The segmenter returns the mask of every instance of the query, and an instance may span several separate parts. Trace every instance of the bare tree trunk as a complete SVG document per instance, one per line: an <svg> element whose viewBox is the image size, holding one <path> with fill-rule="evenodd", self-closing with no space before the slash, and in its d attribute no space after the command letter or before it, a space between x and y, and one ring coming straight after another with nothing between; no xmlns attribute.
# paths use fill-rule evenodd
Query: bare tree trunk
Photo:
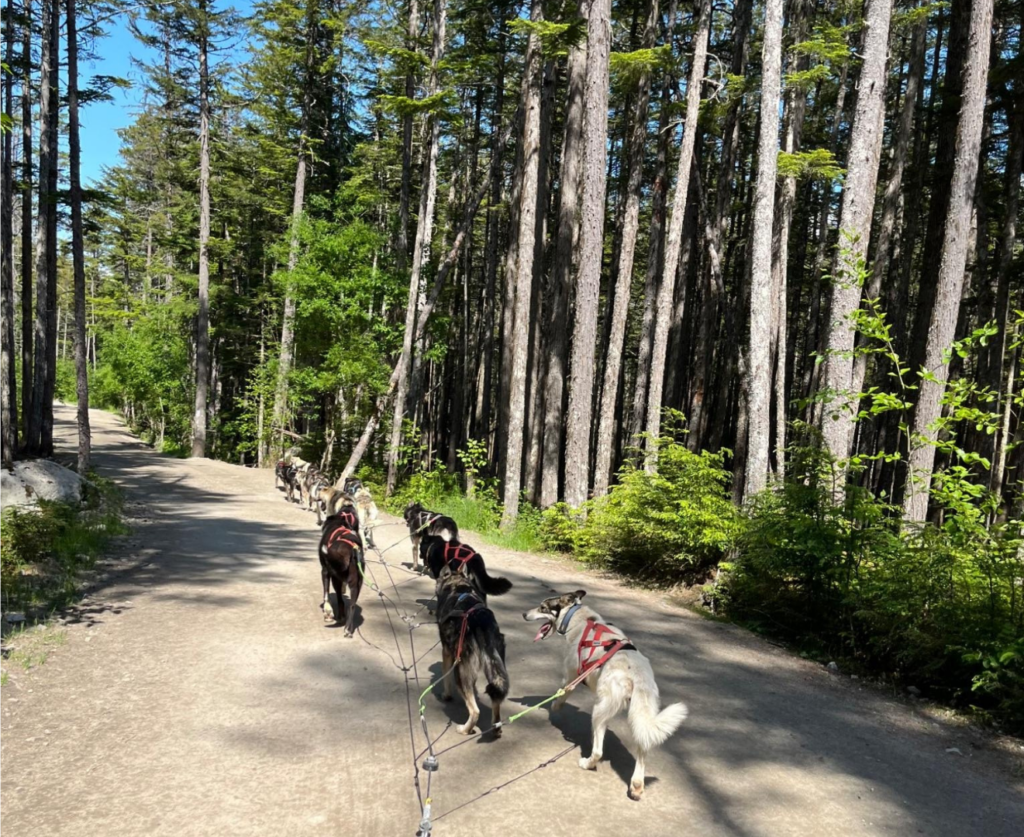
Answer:
<svg viewBox="0 0 1024 837"><path fill-rule="evenodd" d="M691 166L693 160L702 85L706 60L710 27L711 7L710 0L701 0L694 43L695 47L687 90L687 103L684 128L671 211L667 226L668 232L664 265L656 303L654 336L652 346L649 388L646 413L646 469L650 472L656 471L664 379L669 331L687 202Z"/></svg>
<svg viewBox="0 0 1024 837"><path fill-rule="evenodd" d="M399 217L396 244L396 266L399 272L404 272L408 256L408 241L409 209L411 196L413 128L413 113L408 113L403 116L402 175L399 206ZM418 0L409 0L408 23L406 48L409 52L416 53L419 30ZM415 72L411 67L407 72L405 82L405 98L412 100L415 95Z"/></svg>
<svg viewBox="0 0 1024 837"><path fill-rule="evenodd" d="M922 379L913 421L909 469L903 507L905 519L922 523L926 516L935 455L934 442L937 434L932 425L940 417L942 397L949 371L944 356L954 338L962 292L971 218L977 178L988 74L993 8L993 0L974 0L971 11L969 43L963 84L962 103L955 146L956 152L935 301L930 322L924 367L931 375Z"/></svg>
<svg viewBox="0 0 1024 837"><path fill-rule="evenodd" d="M17 400L15 367L13 264L13 131L9 129L3 131L2 185L0 189L0 275L0 346L0 424L2 428L2 443L0 453L0 467L11 469L17 442ZM9 120L13 120L13 81L14 49L13 0L8 0L5 30L5 69L3 83L3 114Z"/></svg>
<svg viewBox="0 0 1024 837"><path fill-rule="evenodd" d="M645 69L638 77L627 143L626 162L627 170L622 227L613 309L609 312L610 326L604 377L601 393L594 479L594 497L600 497L607 493L611 477L618 398L626 325L629 307L635 249L639 226L639 214L650 88L650 73ZM655 45L659 19L658 0L650 0L642 41L642 49L652 49Z"/></svg>
<svg viewBox="0 0 1024 837"><path fill-rule="evenodd" d="M417 330L416 326L419 303L421 278L424 262L429 259L432 240L432 231L437 189L437 162L440 134L438 114L434 113L429 116L429 131L430 141L426 164L427 170L421 196L419 217L414 245L402 352L399 361L400 374L395 395L394 409L388 454L387 494L391 494L397 485L398 451L401 443L403 422L413 363L414 343L412 339ZM433 96L438 90L438 68L444 52L446 20L446 0L435 0L434 40L428 96Z"/></svg>
<svg viewBox="0 0 1024 837"><path fill-rule="evenodd" d="M573 508L581 506L587 499L589 484L590 443L594 385L594 361L603 254L606 184L609 65L611 17L611 0L592 0L588 24L587 76L584 91L584 166L582 178L582 220L580 234L579 268L576 279L575 314L571 349L565 461L565 500Z"/></svg>
<svg viewBox="0 0 1024 837"><path fill-rule="evenodd" d="M512 338L512 361L509 393L508 432L505 463L504 504L501 525L508 528L517 518L521 484L525 413L527 368L529 351L531 297L534 279L534 263L536 240L538 179L539 175L542 77L540 38L532 31L527 40L523 82L523 173L519 219L518 250L516 261L514 322ZM535 23L543 22L543 6L541 0L531 0L531 20Z"/></svg>
<svg viewBox="0 0 1024 837"><path fill-rule="evenodd" d="M56 326L56 289L58 125L59 105L59 8L57 0L47 0L43 6L43 20L41 60L39 206L39 216L36 239L36 290L34 376L32 411L27 444L30 451L39 455L49 455L52 451L52 410L55 376L57 331Z"/></svg>
<svg viewBox="0 0 1024 837"><path fill-rule="evenodd" d="M546 327L548 333L545 377L543 447L540 501L542 509L553 505L559 499L559 477L562 461L568 338L568 313L573 259L578 233L577 213L582 172L584 93L586 78L587 46L584 42L571 47L568 59L567 103L561 157L560 187L555 258L552 274L552 296ZM589 19L591 0L580 0L579 15Z"/></svg>
<svg viewBox="0 0 1024 837"><path fill-rule="evenodd" d="M299 230L304 209L304 194L306 182L307 156L306 148L313 80L315 51L315 28L317 24L318 3L310 0L307 11L305 70L305 80L299 127L300 135L294 188L288 263L289 278L284 300L280 349L273 412L273 427L280 436L279 447L283 449L283 431L288 419L288 403L289 381L293 357L295 335L294 328L296 304L292 288L292 275L297 265L299 250Z"/></svg>
<svg viewBox="0 0 1024 837"><path fill-rule="evenodd" d="M748 501L766 486L769 449L771 371L770 358L772 307L772 246L779 129L778 119L781 79L783 0L767 0L765 15L760 123L756 185L752 213L753 219L751 253L751 290L750 294L747 405L747 450L743 494L744 501Z"/></svg>
<svg viewBox="0 0 1024 837"><path fill-rule="evenodd" d="M209 71L208 64L207 0L199 0L202 30L199 35L199 75L200 151L200 196L198 306L196 343L196 387L191 456L196 457L205 457L208 418L207 409L210 374L209 317L209 246L211 214L210 205Z"/></svg>
<svg viewBox="0 0 1024 837"><path fill-rule="evenodd" d="M906 88L897 126L895 146L892 155L892 163L884 193L881 218L875 252L875 260L864 293L865 299L874 300L880 296L883 281L887 280L898 211L902 196L902 181L908 158L913 132L913 125L919 90L924 71L927 28L927 20L921 20L913 29ZM867 355L862 353L855 356L851 392L855 394L862 392L867 368Z"/></svg>
<svg viewBox="0 0 1024 837"><path fill-rule="evenodd" d="M862 67L849 150L848 168L841 210L839 251L834 272L824 385L826 393L833 401L822 413L822 435L831 455L838 460L846 460L849 451L858 399L851 391L853 362L854 330L850 317L859 305L862 291L860 273L866 263L884 125L886 66L892 0L867 0L865 8L864 62Z"/></svg>
<svg viewBox="0 0 1024 837"><path fill-rule="evenodd" d="M23 165L21 203L21 312L22 337L21 360L22 373L21 414L24 431L24 442L28 440L33 397L32 302L33 262L33 204L32 185L33 177L32 154L33 147L32 134L31 55L31 32L32 0L24 0L23 10L25 17L22 33L22 80L21 97L22 119L22 155Z"/></svg>
<svg viewBox="0 0 1024 837"><path fill-rule="evenodd" d="M89 415L88 360L87 354L84 240L80 167L81 152L80 143L78 74L78 48L76 18L76 0L66 0L67 33L69 138L69 160L74 290L74 348L76 375L78 442L77 471L83 477L89 472L91 449L91 435Z"/></svg>

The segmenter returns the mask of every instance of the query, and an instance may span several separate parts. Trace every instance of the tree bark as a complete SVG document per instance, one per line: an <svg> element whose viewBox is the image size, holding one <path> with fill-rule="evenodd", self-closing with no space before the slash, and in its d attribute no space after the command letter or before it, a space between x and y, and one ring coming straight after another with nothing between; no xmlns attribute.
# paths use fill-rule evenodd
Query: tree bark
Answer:
<svg viewBox="0 0 1024 837"><path fill-rule="evenodd" d="M770 390L771 379L770 356L772 309L772 240L778 148L781 77L783 0L767 0L765 15L760 123L756 185L752 210L753 220L751 254L751 290L750 294L747 405L747 451L743 495L745 502L765 487L768 470Z"/></svg>
<svg viewBox="0 0 1024 837"><path fill-rule="evenodd" d="M289 377L293 360L295 334L294 327L296 304L292 288L293 274L297 265L299 250L299 231L304 205L307 164L307 135L309 128L309 116L314 78L315 37L318 3L313 0L309 0L307 11L305 69L305 79L300 116L298 150L294 188L288 263L289 277L284 299L280 350L273 411L273 427L280 436L278 447L283 449L283 431L288 418Z"/></svg>
<svg viewBox="0 0 1024 837"><path fill-rule="evenodd" d="M0 364L0 423L2 427L2 443L0 447L0 467L11 469L17 442L17 399L15 369L13 263L13 130L4 130L3 136L2 184L0 188L0 272ZM7 19L4 30L6 70L3 81L3 113L9 119L13 119L13 79L14 51L13 0L7 0Z"/></svg>
<svg viewBox="0 0 1024 837"><path fill-rule="evenodd" d="M594 363L604 238L608 120L609 62L611 32L611 0L592 0L588 24L588 43L586 69L584 128L584 166L582 178L582 192L579 267L576 279L575 314L571 349L565 461L565 501L576 509L587 500L589 483L590 444L595 372Z"/></svg>
<svg viewBox="0 0 1024 837"><path fill-rule="evenodd" d="M622 230L615 287L614 306L609 314L610 328L604 377L598 414L599 420L594 479L594 497L600 497L607 493L611 477L618 398L626 324L629 310L635 248L639 227L639 215L650 86L650 73L645 69L637 80L626 155L627 174L626 178ZM641 48L650 49L655 45L659 19L658 0L649 1Z"/></svg>
<svg viewBox="0 0 1024 837"><path fill-rule="evenodd" d="M933 426L941 412L941 401L949 371L944 356L954 338L962 291L977 177L987 85L993 9L993 0L974 0L971 11L969 42L963 84L962 103L955 145L956 153L935 300L929 327L924 366L929 375L922 380L913 420L909 470L903 508L905 518L912 522L924 522L927 513L929 493L934 464L936 431Z"/></svg>
<svg viewBox="0 0 1024 837"><path fill-rule="evenodd" d="M21 360L22 373L21 414L26 442L28 438L33 396L32 301L33 267L33 204L32 183L33 179L32 150L31 37L32 0L25 0L23 9L25 18L22 33L22 82L21 97L22 119L22 154L23 166L21 200L21 313L22 337Z"/></svg>
<svg viewBox="0 0 1024 837"><path fill-rule="evenodd" d="M437 162L440 134L438 114L434 113L429 116L429 149L427 154L425 180L421 194L420 209L413 252L403 345L399 361L400 375L396 391L388 455L387 494L392 494L397 484L398 453L402 436L402 427L410 384L414 345L412 338L417 332L416 326L419 303L421 278L424 262L429 260L432 238L433 218L436 201L437 179ZM446 22L446 0L435 0L434 40L428 96L433 96L438 90L438 73L444 50Z"/></svg>
<svg viewBox="0 0 1024 837"><path fill-rule="evenodd" d="M409 211L411 196L413 130L413 113L408 113L403 116L402 125L402 174L399 205L399 217L396 241L396 266L400 274L405 271L408 258L408 241ZM406 43L406 50L415 53L417 49L417 41L419 33L419 19L418 0L409 0L408 25ZM414 98L416 81L414 69L410 67L406 74L405 85L405 97L410 100Z"/></svg>
<svg viewBox="0 0 1024 837"><path fill-rule="evenodd" d="M541 508L546 508L558 501L564 432L565 388L568 340L568 311L573 259L578 233L577 211L582 170L584 94L587 46L584 42L571 47L568 59L567 100L561 159L560 185L555 257L552 273L552 298L545 326L548 332L545 376L543 448L540 499ZM591 0L580 0L579 16L589 18Z"/></svg>
<svg viewBox="0 0 1024 837"><path fill-rule="evenodd" d="M208 46L208 23L207 0L199 0L200 28L198 35L199 57L200 170L200 187L198 307L196 342L196 387L191 456L196 457L205 457L208 419L207 409L210 373L209 316L209 245L211 216L210 201L210 125Z"/></svg>
<svg viewBox="0 0 1024 837"><path fill-rule="evenodd" d="M91 449L91 435L89 415L88 360L87 353L84 242L82 203L78 75L78 48L76 10L76 0L66 0L67 56L69 131L69 160L74 296L74 349L76 377L78 439L77 472L84 477L89 472Z"/></svg>
<svg viewBox="0 0 1024 837"><path fill-rule="evenodd" d="M835 277L832 292L824 385L826 398L832 399L822 411L821 428L825 444L836 461L848 458L858 400L851 390L855 330L850 317L859 305L861 296L861 272L866 263L884 125L886 66L892 0L867 0L865 10L864 60L861 72L849 150L848 167L841 209L839 249L833 273Z"/></svg>
<svg viewBox="0 0 1024 837"><path fill-rule="evenodd" d="M684 128L671 211L667 226L668 232L664 264L657 296L646 414L646 469L650 472L656 471L667 347L677 273L695 143L702 85L706 60L710 27L711 7L710 0L701 0L694 43L695 47L687 90L687 103Z"/></svg>
<svg viewBox="0 0 1024 837"><path fill-rule="evenodd" d="M39 204L39 218L36 234L36 303L34 333L35 340L32 412L28 435L28 449L35 454L45 456L52 452L53 403L57 342L56 309L57 224L59 77L59 6L56 0L46 0L43 6L43 19L41 60Z"/></svg>
<svg viewBox="0 0 1024 837"><path fill-rule="evenodd" d="M528 37L524 66L522 103L524 116L522 149L523 171L515 281L515 298L513 320L510 389L508 393L509 413L505 464L504 503L501 525L504 529L513 524L517 518L522 475L527 373L531 324L530 311L534 277L540 144L542 76L540 37L532 31ZM535 23L543 22L543 6L541 0L531 0L531 20Z"/></svg>

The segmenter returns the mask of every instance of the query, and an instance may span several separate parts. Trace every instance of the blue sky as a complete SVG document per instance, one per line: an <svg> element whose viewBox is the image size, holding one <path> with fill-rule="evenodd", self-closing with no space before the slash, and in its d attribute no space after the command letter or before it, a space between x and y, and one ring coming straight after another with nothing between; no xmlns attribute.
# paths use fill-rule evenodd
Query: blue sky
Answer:
<svg viewBox="0 0 1024 837"><path fill-rule="evenodd" d="M150 60L146 50L132 35L124 18L116 18L106 25L107 36L96 44L97 59L80 62L79 71L83 85L94 75L118 76L131 82L131 89L112 91L113 100L109 102L96 102L83 109L81 118L82 174L84 184L96 183L101 177L103 168L117 164L119 160L120 140L116 131L131 124L140 106L144 90L142 72L132 64L132 58ZM252 6L251 0L234 0L230 5L243 15L251 14ZM226 8L229 4L221 0L213 5L218 8ZM237 44L236 49L242 50L246 47L244 42Z"/></svg>

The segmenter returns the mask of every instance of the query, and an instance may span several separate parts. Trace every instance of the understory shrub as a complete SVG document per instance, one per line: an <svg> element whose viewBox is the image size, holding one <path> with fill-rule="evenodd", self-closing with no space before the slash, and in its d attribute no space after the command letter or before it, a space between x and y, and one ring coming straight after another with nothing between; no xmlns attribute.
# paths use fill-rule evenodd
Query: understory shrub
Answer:
<svg viewBox="0 0 1024 837"><path fill-rule="evenodd" d="M93 565L112 537L127 531L121 519L121 496L111 483L91 474L83 506L44 501L34 508L7 507L3 510L0 540L0 580L4 610L48 609L66 603L74 596L81 571Z"/></svg>
<svg viewBox="0 0 1024 837"><path fill-rule="evenodd" d="M1024 658L1021 654L1024 633L1023 568L1019 521L985 527L985 502L959 502L939 485L934 496L947 500L942 525L900 530L900 512L856 486L848 486L842 503L833 501L833 466L823 451L809 447L792 451L786 481L758 495L747 509L735 560L714 593L732 615L760 630L781 636L802 646L913 685L946 702L996 715L1009 727L1024 731Z"/></svg>

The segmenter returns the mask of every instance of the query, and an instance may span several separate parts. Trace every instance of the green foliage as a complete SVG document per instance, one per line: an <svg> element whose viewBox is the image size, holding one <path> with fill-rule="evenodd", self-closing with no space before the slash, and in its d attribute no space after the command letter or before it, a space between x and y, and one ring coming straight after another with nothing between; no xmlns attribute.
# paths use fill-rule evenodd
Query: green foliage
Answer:
<svg viewBox="0 0 1024 837"><path fill-rule="evenodd" d="M112 537L128 530L121 521L121 496L111 483L91 474L83 506L41 501L37 508L8 507L3 510L0 543L0 581L4 610L48 609L69 601L75 595L80 572L92 566L97 556L101 554Z"/></svg>
<svg viewBox="0 0 1024 837"><path fill-rule="evenodd" d="M516 18L508 21L509 29L513 34L523 37L533 34L540 38L542 54L548 58L564 57L574 45L582 42L586 37L586 20L581 18L573 18L563 22L557 22L546 20L534 21L522 18Z"/></svg>
<svg viewBox="0 0 1024 837"><path fill-rule="evenodd" d="M667 69L675 65L675 60L672 54L670 46L667 44L659 47L638 49L631 52L611 52L610 57L610 71L619 83L635 84L638 78L645 73L650 74L657 70Z"/></svg>
<svg viewBox="0 0 1024 837"><path fill-rule="evenodd" d="M778 154L778 177L783 178L789 177L830 182L841 181L845 175L845 169L839 166L832 151L822 148L793 153L781 151Z"/></svg>
<svg viewBox="0 0 1024 837"><path fill-rule="evenodd" d="M670 434L659 438L658 472L653 474L628 463L619 473L619 480L607 496L587 502L584 509L573 511L561 503L542 515L541 535L548 548L571 552L584 561L609 567L621 573L661 584L701 581L731 548L738 533L738 518L729 494L730 473L724 468L724 453L693 452Z"/></svg>
<svg viewBox="0 0 1024 837"><path fill-rule="evenodd" d="M837 466L819 446L792 448L785 482L757 496L747 510L735 562L714 593L731 614L763 630L871 670L879 671L965 707L976 704L1024 730L1019 659L1010 655L1000 664L1000 650L1009 648L1024 627L1024 605L1018 591L1024 579L1019 522L986 529L984 504L940 486L936 497L947 504L941 527L929 526L919 532L900 532L900 512L855 486L848 486L841 504L834 501Z"/></svg>

